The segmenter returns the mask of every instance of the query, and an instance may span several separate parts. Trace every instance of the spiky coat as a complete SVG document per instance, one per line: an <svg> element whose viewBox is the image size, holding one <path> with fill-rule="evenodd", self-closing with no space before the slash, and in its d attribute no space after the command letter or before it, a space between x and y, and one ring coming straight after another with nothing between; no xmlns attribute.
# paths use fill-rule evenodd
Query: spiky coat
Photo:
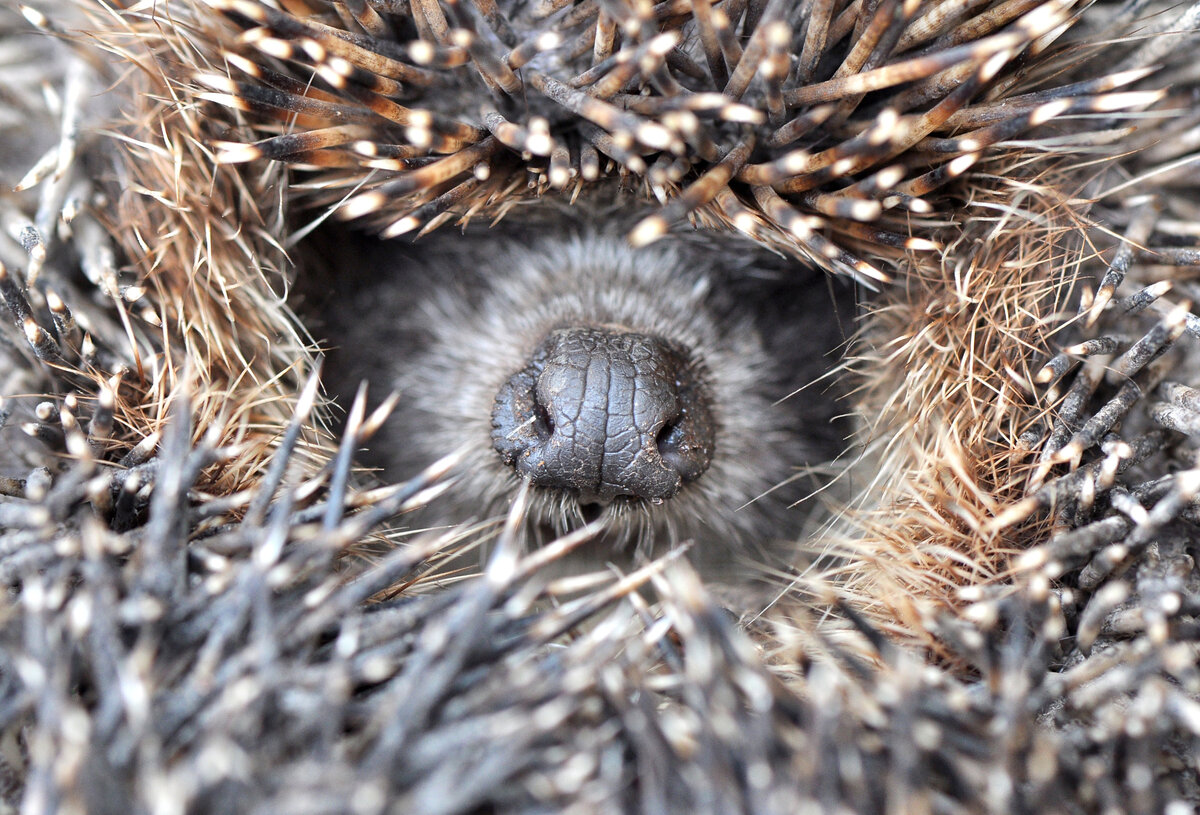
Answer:
<svg viewBox="0 0 1200 815"><path fill-rule="evenodd" d="M313 414L303 336L276 296L293 201L277 164L232 170L212 158L258 158L231 146L273 137L210 106L253 95L211 86L243 69L225 50L271 55L269 29L240 41L211 7L184 2L118 11L84 5L90 19L36 20L69 30L65 45L31 38L30 27L6 11L4 144L34 148L4 167L27 192L5 195L2 292L15 323L4 351L5 419L19 414L31 443L10 423L0 563L11 588L0 624L0 764L5 802L29 811L546 811L572 806L613 811L793 811L805 804L870 811L1181 810L1197 797L1194 544L1195 318L1163 281L1185 290L1194 239L1189 42L1195 11L1163 12L1142 25L1131 8L996 5L891 6L881 60L927 22L944 37L1018 14L1011 45L963 57L982 95L970 122L991 131L977 162L908 253L876 250L855 219L824 213L806 163L774 166L786 178L737 177L753 156L718 152L657 187L673 216L753 226L762 239L870 276L867 266L897 279L880 294L853 361L871 469L860 477L865 504L815 543L845 557L840 581L795 575L771 613L748 620L756 650L683 569L655 565L555 609L539 603L538 569L576 539L517 558L514 534L502 535L484 576L425 593L412 588L444 542L399 549L350 580L335 560L426 488L424 479L376 492L347 491L349 455L376 424L352 421L336 458ZM868 92L869 59L849 65L817 20L841 21L862 43L869 17L811 3L798 67L817 73L767 72L761 81L765 128L775 104L802 119L817 87L842 106ZM735 25L782 6L675 4L638 21L695 17L706 80L726 92L740 62L717 12ZM514 65L494 62L495 41L454 17L471 36L439 53L504 86ZM872 157L869 133L888 143L897 121L876 114L838 136L848 157ZM605 134L605 109L579 131L619 151L657 137L617 120ZM1038 124L1055 112L1103 111L1087 122L1008 142L1004 122ZM440 137L502 141L514 122L485 117ZM422 38L459 37L437 29L436 3L414 2ZM843 628L819 625L820 602L835 607L860 636L846 649ZM1106 95L1124 81L1172 89L1165 99ZM613 20L585 18L599 65ZM371 86L350 60L348 74L313 93ZM428 204L394 188L360 207ZM659 592L653 614L629 588L653 575ZM881 625L926 645L936 660L877 634ZM541 80L535 91L580 107L592 104ZM908 145L935 152L961 136L951 131ZM120 77L110 108L90 93ZM958 8L974 17L954 29L938 15ZM306 59L333 65L329 49L305 46ZM519 176L538 164L499 152ZM1140 120L1104 111L1156 105ZM1079 41L1055 51L1072 19ZM432 147L437 140L415 131L404 144ZM1094 281L1072 300L1075 271ZM134 63L122 73L96 47ZM663 226L654 219L634 237L652 239Z"/></svg>

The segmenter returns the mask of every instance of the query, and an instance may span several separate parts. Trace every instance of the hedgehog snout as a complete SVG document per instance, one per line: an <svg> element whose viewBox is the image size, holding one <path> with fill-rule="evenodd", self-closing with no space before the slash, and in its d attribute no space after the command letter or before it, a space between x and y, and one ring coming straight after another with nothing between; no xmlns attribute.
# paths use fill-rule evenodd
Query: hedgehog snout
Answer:
<svg viewBox="0 0 1200 815"><path fill-rule="evenodd" d="M682 349L662 339L617 327L571 327L551 332L531 354L527 365L507 380L498 391L492 412L492 442L506 463L536 486L574 491L581 503L607 503L622 495L657 503L675 495L685 483L695 480L709 468L714 444L714 426L701 370Z"/></svg>

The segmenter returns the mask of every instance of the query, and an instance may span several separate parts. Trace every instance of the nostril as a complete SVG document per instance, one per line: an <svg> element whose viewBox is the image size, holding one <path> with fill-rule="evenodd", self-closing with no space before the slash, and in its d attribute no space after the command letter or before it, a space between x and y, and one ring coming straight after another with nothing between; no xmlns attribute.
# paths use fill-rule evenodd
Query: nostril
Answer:
<svg viewBox="0 0 1200 815"><path fill-rule="evenodd" d="M656 437L656 446L660 457L664 464L679 474L683 483L694 481L706 471L711 461L713 442L711 427L705 414L699 421L693 420L685 411L664 425Z"/></svg>
<svg viewBox="0 0 1200 815"><path fill-rule="evenodd" d="M545 441L551 437L555 429L555 425L553 417L549 410L541 402L536 400L536 392L534 396L535 401L533 413L533 428L540 440Z"/></svg>
<svg viewBox="0 0 1200 815"><path fill-rule="evenodd" d="M659 432L656 438L656 446L664 460L669 457L677 454L680 446L683 442L682 416L678 416L665 424Z"/></svg>
<svg viewBox="0 0 1200 815"><path fill-rule="evenodd" d="M492 431L493 445L507 464L515 466L519 459L551 436L553 429L553 422L547 410L537 400L535 391L537 368L532 364L507 379L495 396L492 414Z"/></svg>

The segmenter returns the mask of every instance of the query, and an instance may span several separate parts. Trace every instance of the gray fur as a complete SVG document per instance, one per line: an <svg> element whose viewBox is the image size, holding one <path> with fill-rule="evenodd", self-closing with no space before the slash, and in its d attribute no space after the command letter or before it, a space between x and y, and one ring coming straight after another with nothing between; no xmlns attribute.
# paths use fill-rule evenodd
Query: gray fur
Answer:
<svg viewBox="0 0 1200 815"><path fill-rule="evenodd" d="M329 374L343 405L363 378L370 382L377 401L394 389L400 393L399 407L365 458L392 477L408 477L445 454L465 447L469 452L454 490L419 517L420 524L451 524L504 513L521 482L492 446L492 414L495 395L553 329L616 324L690 350L706 372L717 431L710 469L674 496L659 503L621 497L602 510L612 545L647 550L691 539L706 558L774 538L793 537L805 514L786 509L811 489L811 481L788 483L801 467L819 464L837 453L841 436L832 397L817 383L797 396L788 396L823 376L837 361L830 354L851 328L839 323L837 303L822 276L736 240L719 242L693 237L675 238L643 250L630 249L618 228L594 229L574 219L508 224L464 236L450 231L411 244L378 242L356 235L362 273L343 268L333 282L333 298L310 303L332 348ZM572 493L538 487L529 514L531 538L580 526L589 513ZM335 247L344 258L345 237Z"/></svg>

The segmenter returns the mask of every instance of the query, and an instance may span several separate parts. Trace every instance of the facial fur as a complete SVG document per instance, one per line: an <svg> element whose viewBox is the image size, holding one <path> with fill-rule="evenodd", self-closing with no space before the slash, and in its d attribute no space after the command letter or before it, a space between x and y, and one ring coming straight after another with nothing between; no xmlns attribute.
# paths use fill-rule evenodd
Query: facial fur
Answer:
<svg viewBox="0 0 1200 815"><path fill-rule="evenodd" d="M370 382L376 401L395 389L400 397L395 411L364 459L393 477L409 476L448 453L465 448L466 457L453 489L417 518L420 524L451 524L504 514L522 479L495 448L493 413L498 394L553 332L571 328L617 327L661 340L690 358L708 400L715 430L708 469L667 499L645 500L625 495L600 503L577 490L535 487L528 521L532 539L563 533L599 516L605 521L607 542L644 551L689 540L705 555L741 549L798 529L804 513L787 509L811 490L814 481L799 476L800 470L836 456L843 431L836 423L836 401L819 380L837 361L831 354L846 337L851 307L844 292L836 297L822 275L740 242L681 238L640 250L630 249L618 228L607 232L573 220L550 227L517 223L461 234L449 230L411 244L358 237L327 241L325 265L340 267L339 284L309 301L331 347L327 378L345 403L363 379Z"/></svg>

